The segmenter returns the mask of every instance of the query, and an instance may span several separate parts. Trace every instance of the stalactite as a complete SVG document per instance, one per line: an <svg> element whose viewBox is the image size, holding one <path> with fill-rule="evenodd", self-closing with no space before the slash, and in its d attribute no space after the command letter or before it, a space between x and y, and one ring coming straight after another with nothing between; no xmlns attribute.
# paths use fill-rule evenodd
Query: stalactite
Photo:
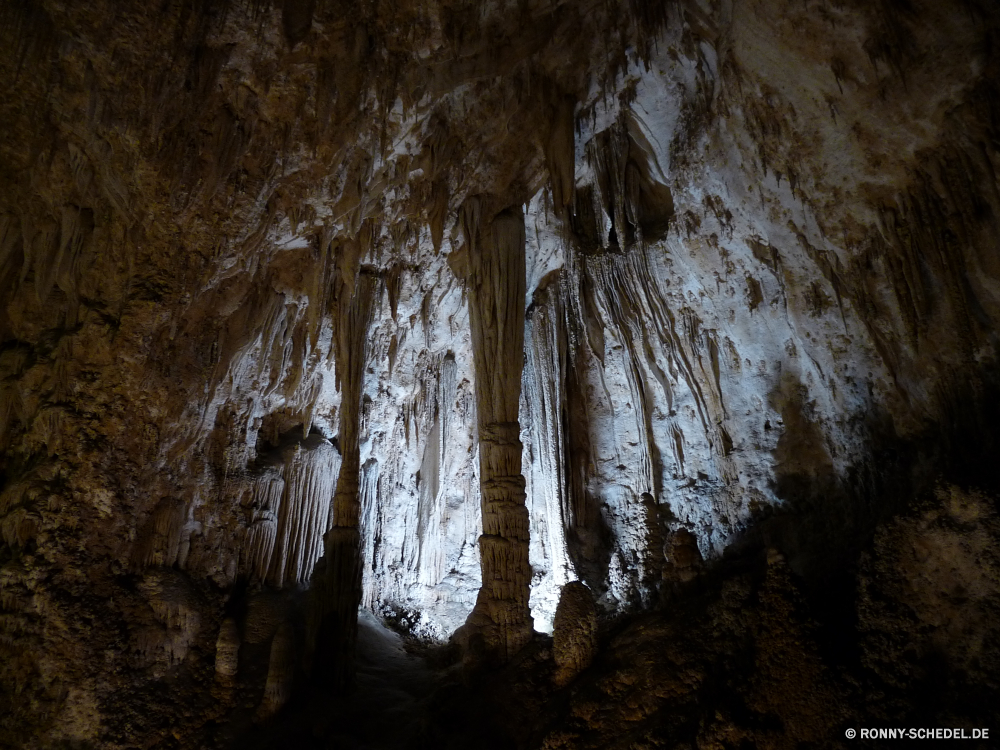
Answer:
<svg viewBox="0 0 1000 750"><path fill-rule="evenodd" d="M244 501L249 518L241 555L241 572L255 582L263 582L266 578L271 562L277 532L278 518L285 487L285 482L278 467L273 468L249 479L249 486Z"/></svg>
<svg viewBox="0 0 1000 750"><path fill-rule="evenodd" d="M153 668L154 674L161 675L168 669L184 661L201 628L201 601L189 578L181 572L167 568L154 568L145 574L137 587L148 604L153 616L152 620L137 628L133 633L133 645L139 664Z"/></svg>
<svg viewBox="0 0 1000 750"><path fill-rule="evenodd" d="M156 506L134 549L133 556L134 563L139 567L154 566L170 567L179 562L188 510L186 502L175 498L163 498Z"/></svg>
<svg viewBox="0 0 1000 750"><path fill-rule="evenodd" d="M362 525L364 606L406 625L416 635L439 639L448 637L467 617L480 587L479 566L475 542L480 532L478 489L475 473L475 418L471 356L457 358L451 346L457 331L453 316L467 310L458 287L427 303L426 283L434 283L437 272L407 274L400 289L398 326L385 316L372 338L375 345L370 366L380 383L371 405L369 421L373 428L363 436L362 454L372 456L364 463L362 477ZM386 368L385 355L395 335L399 354L391 375ZM407 327L403 310L414 315ZM443 339L449 348L435 350ZM429 334L432 349L424 351ZM420 314L427 310L426 323Z"/></svg>
<svg viewBox="0 0 1000 750"><path fill-rule="evenodd" d="M571 525L572 511L569 499L566 463L567 449L564 419L566 407L566 386L568 347L562 284L554 284L535 294L531 313L526 322L525 364L523 379L523 429L529 438L525 448L526 477L531 517L531 565L536 574L532 587L532 610L536 623L545 621L554 611L560 588L576 576L568 548L566 534Z"/></svg>
<svg viewBox="0 0 1000 750"><path fill-rule="evenodd" d="M525 480L521 473L522 448L518 418L523 362L524 310L526 279L524 218L520 209L508 209L484 224L483 201L472 198L463 209L462 222L470 260L469 305L475 368L483 532L479 542L483 586L467 625L469 638L482 637L489 656L507 661L531 638L532 628L529 609L531 570L529 563L529 520L525 500Z"/></svg>
<svg viewBox="0 0 1000 750"><path fill-rule="evenodd" d="M338 458L337 451L330 442L318 435L312 435L304 441L294 443L282 452L284 480L284 494L277 513L277 524L268 582L275 587L296 586L307 582L312 575L314 567L322 552L322 537L328 523Z"/></svg>
<svg viewBox="0 0 1000 750"><path fill-rule="evenodd" d="M434 543L434 535L433 530L439 519L437 504L439 497L441 465L442 461L442 441L443 429L439 419L435 418L432 428L426 437L426 443L419 473L417 527L418 559L418 574L420 582L431 585L441 578L440 561L440 546Z"/></svg>
<svg viewBox="0 0 1000 750"><path fill-rule="evenodd" d="M362 582L362 606L370 610L376 610L378 606L376 598L379 587L376 582L376 560L380 547L382 512L379 506L381 497L380 486L380 465L376 459L370 458L361 468L361 523L360 527L361 541L361 560L363 565Z"/></svg>
<svg viewBox="0 0 1000 750"><path fill-rule="evenodd" d="M11 548L23 548L36 536L41 520L37 514L24 507L19 507L9 512L0 519L0 539Z"/></svg>
<svg viewBox="0 0 1000 750"><path fill-rule="evenodd" d="M368 343L373 307L382 289L381 279L364 271L358 277L341 323L338 351L338 370L342 391L339 437L342 459L332 506L333 523L325 536L323 567L313 592L312 626L316 657L314 675L319 681L340 688L353 680L353 660L357 629L357 610L361 601L360 486L360 447L359 442L364 370L368 352Z"/></svg>
<svg viewBox="0 0 1000 750"><path fill-rule="evenodd" d="M573 204L575 181L574 177L575 163L574 140L574 113L576 102L570 97L563 95L556 95L554 99L552 123L549 137L545 144L546 161L550 176L553 198L556 208L562 210Z"/></svg>

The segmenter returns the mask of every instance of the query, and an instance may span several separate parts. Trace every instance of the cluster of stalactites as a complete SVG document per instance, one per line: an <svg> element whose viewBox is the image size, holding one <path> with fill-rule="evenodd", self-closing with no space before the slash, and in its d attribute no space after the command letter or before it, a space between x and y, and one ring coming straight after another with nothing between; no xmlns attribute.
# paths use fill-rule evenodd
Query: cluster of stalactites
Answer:
<svg viewBox="0 0 1000 750"><path fill-rule="evenodd" d="M323 437L314 434L302 441L297 441L281 451L280 461L257 474L236 480L244 489L241 502L248 517L240 562L241 572L254 582L266 583L277 588L294 587L308 583L322 551L322 535L329 528L331 501L341 458L335 447Z"/></svg>

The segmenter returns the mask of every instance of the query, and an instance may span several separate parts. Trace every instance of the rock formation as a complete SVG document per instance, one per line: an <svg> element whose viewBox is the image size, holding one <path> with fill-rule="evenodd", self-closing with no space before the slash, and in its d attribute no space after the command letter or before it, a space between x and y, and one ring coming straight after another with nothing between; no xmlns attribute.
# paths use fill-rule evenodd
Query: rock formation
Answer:
<svg viewBox="0 0 1000 750"><path fill-rule="evenodd" d="M694 535L686 529L680 528L671 535L662 574L664 579L673 588L686 585L695 580L704 563Z"/></svg>
<svg viewBox="0 0 1000 750"><path fill-rule="evenodd" d="M274 715L289 699L294 679L295 647L294 638L288 622L283 622L275 634L271 643L263 699L257 711L257 721L263 721Z"/></svg>
<svg viewBox="0 0 1000 750"><path fill-rule="evenodd" d="M597 613L592 594L586 586L579 582L570 582L564 586L561 592L554 620L553 639L553 655L556 668L555 681L557 685L564 685L569 682L591 663L597 648Z"/></svg>
<svg viewBox="0 0 1000 750"><path fill-rule="evenodd" d="M476 394L483 532L478 540L483 585L468 625L484 640L486 649L506 661L528 642L532 629L529 608L531 569L529 563L529 517L525 502L525 481L521 471L522 446L518 418L523 359L525 290L524 219L520 209L504 211L487 220L482 213L490 209L474 197L463 206L462 225L468 254L470 297L469 311L476 378Z"/></svg>
<svg viewBox="0 0 1000 750"><path fill-rule="evenodd" d="M372 274L361 274L354 282L345 314L341 319L337 356L343 394L340 411L340 445L343 457L332 502L332 522L325 536L324 564L315 586L312 616L317 622L312 651L315 655L317 676L337 686L344 686L350 680L357 627L357 611L362 599L360 525L361 517L359 432L363 374L368 351L367 340L374 298L379 285Z"/></svg>
<svg viewBox="0 0 1000 750"><path fill-rule="evenodd" d="M912 684L932 684L947 694L953 711L983 700L981 685L993 684L1000 665L1000 649L995 614L1000 603L1000 559L997 546L1000 532L996 501L975 491L967 491L955 486L942 486L912 512L878 530L873 551L865 555L859 577L859 628L863 635L863 660L888 686L882 698L885 712L904 710L909 700L904 696Z"/></svg>
<svg viewBox="0 0 1000 750"><path fill-rule="evenodd" d="M972 718L996 671L989 624L995 593L994 555L999 401L1000 13L989 0L608 0L522 0L372 3L338 0L0 1L0 746L228 747L297 725L288 718L334 690L347 706L359 604L431 649L452 640L484 657L460 708L503 736L532 747L694 746L823 742L844 728L779 686L784 667L841 707L885 721L926 714L935 685L951 685L972 709L942 699L940 719ZM571 580L593 592L601 656L554 702L549 636ZM525 719L515 727L490 717L501 688ZM774 654L799 641L788 664Z"/></svg>
<svg viewBox="0 0 1000 750"><path fill-rule="evenodd" d="M217 679L224 682L230 682L236 675L238 670L240 639L238 627L235 621L231 618L227 618L222 624L216 643L215 671Z"/></svg>

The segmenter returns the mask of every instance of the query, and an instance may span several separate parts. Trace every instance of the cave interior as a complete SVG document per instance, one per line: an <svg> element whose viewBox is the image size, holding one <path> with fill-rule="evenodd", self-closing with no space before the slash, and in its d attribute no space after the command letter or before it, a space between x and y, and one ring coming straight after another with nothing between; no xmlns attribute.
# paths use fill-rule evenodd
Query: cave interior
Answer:
<svg viewBox="0 0 1000 750"><path fill-rule="evenodd" d="M969 733L962 747L998 747L1000 691L1000 337L1000 5L983 0L0 0L0 746L9 748L644 750L726 750L879 747L878 728L940 728Z"/></svg>

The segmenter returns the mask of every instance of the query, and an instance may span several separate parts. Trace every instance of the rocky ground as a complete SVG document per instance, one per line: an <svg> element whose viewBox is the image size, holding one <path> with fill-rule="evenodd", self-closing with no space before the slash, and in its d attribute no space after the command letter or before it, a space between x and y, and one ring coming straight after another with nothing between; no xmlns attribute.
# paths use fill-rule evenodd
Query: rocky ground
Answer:
<svg viewBox="0 0 1000 750"><path fill-rule="evenodd" d="M411 655L403 651L398 640L365 615L357 691L343 700L306 691L264 731L256 730L242 741L251 747L366 748L598 749L880 747L885 744L845 736L846 730L876 727L994 727L1000 688L1000 546L1000 516L995 498L945 485L907 514L880 527L863 556L849 590L809 590L775 550L726 559L683 583L666 586L663 605L654 612L602 622L595 660L564 686L557 684L552 639L541 634L504 670L470 671L454 647L410 644ZM995 739L963 745L982 748L996 747Z"/></svg>

